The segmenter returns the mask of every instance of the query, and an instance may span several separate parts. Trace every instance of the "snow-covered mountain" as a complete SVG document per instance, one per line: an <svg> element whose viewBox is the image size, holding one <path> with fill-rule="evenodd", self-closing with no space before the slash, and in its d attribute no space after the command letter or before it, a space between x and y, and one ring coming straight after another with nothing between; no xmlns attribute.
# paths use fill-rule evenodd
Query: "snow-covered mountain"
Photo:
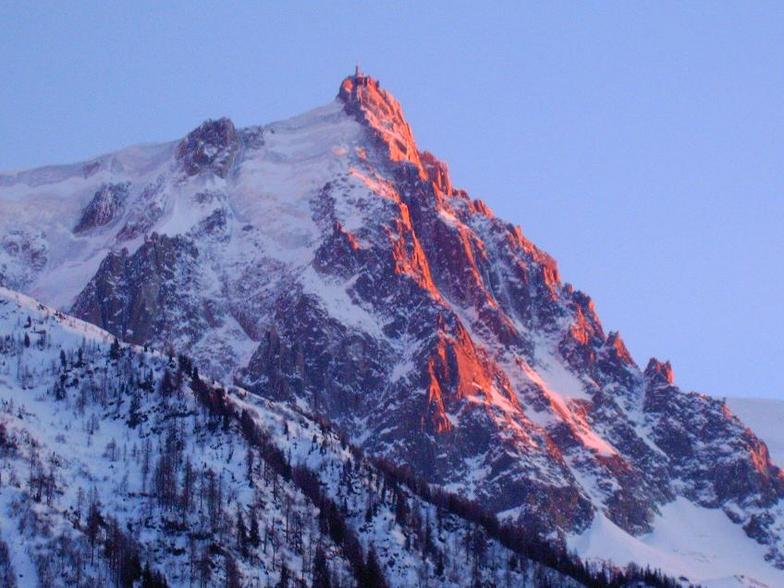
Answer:
<svg viewBox="0 0 784 588"><path fill-rule="evenodd" d="M179 142L126 149L88 162L0 176L0 283L81 317L130 342L189 354L202 373L325 419L367 453L407 467L416 476L482 504L533 533L579 549L588 556L649 561L697 581L741 574L784 585L782 540L784 476L770 460L766 446L720 401L676 388L669 364L652 359L643 371L635 364L618 333L605 333L589 297L561 280L554 260L526 239L521 230L495 217L486 205L452 186L446 164L419 148L396 100L374 80L359 73L344 80L334 101L297 118L240 130L227 119L207 121ZM735 556L707 537L712 529L742 537L744 546ZM688 536L689 552L678 541Z"/></svg>
<svg viewBox="0 0 784 588"><path fill-rule="evenodd" d="M667 586L663 577L639 572L613 576L597 567L593 572L570 555L528 538L524 530L500 526L494 517L458 497L436 492L388 463L369 459L326 425L285 404L264 399L237 388L226 389L201 377L187 356L171 356L120 343L108 333L15 292L0 287L0 581L3 586L295 586L530 586L555 585L573 588L639 580L654 586Z"/></svg>

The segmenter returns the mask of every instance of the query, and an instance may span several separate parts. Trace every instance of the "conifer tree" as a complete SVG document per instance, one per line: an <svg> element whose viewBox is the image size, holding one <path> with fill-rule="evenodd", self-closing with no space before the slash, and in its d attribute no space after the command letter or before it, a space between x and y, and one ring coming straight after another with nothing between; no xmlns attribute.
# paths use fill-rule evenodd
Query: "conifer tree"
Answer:
<svg viewBox="0 0 784 588"><path fill-rule="evenodd" d="M248 553L248 539L246 527L241 510L238 510L237 515L237 547L243 557L247 557Z"/></svg>
<svg viewBox="0 0 784 588"><path fill-rule="evenodd" d="M323 548L320 543L316 550L313 566L313 588L329 588L331 586L325 553Z"/></svg>

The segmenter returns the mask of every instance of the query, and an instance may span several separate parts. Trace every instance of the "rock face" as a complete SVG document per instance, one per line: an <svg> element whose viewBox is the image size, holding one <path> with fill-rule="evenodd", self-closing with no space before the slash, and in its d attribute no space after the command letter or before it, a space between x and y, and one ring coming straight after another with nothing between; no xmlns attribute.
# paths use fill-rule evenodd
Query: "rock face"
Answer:
<svg viewBox="0 0 784 588"><path fill-rule="evenodd" d="M123 208L128 195L129 183L123 183L121 184L104 184L95 194L93 198L87 206L74 230L77 233L109 224L119 216Z"/></svg>
<svg viewBox="0 0 784 588"><path fill-rule="evenodd" d="M781 523L773 513L777 512L784 487L784 478L780 469L771 463L766 445L735 417L723 401L695 393L683 393L671 383L672 372L666 369L664 374L650 370L652 361L645 373L645 390L644 409L651 424L652 438L655 444L668 455L669 476L683 482L683 494L695 503L711 508L723 508L733 521L742 525L747 534L761 543L772 546L767 555L781 568L784 563L780 550L781 540Z"/></svg>
<svg viewBox="0 0 784 588"><path fill-rule="evenodd" d="M216 120L209 120L193 131L177 147L176 157L187 174L191 176L204 172L211 172L222 178L226 176L231 168L236 152L239 146L238 134L232 122L227 117Z"/></svg>
<svg viewBox="0 0 784 588"><path fill-rule="evenodd" d="M369 76L357 75L344 79L335 102L291 120L237 132L228 119L207 122L181 141L168 158L150 159L143 174L118 173L115 179L143 187L156 177L161 211L129 238L119 230L96 271L74 293L73 313L127 339L185 350L216 377L229 377L261 395L290 402L327 418L368 451L406 465L430 481L483 502L504 517L520 520L538 532L560 536L586 531L599 512L632 535L649 531L659 506L681 495L702 506L723 509L755 539L767 545L771 559L784 565L778 531L784 520L776 506L784 494L781 471L769 461L765 446L718 401L675 388L671 366L652 360L644 372L634 362L618 333L606 333L588 296L561 280L555 262L513 226L495 217L486 205L452 186L446 164L419 148L396 100ZM153 231L131 252L110 252L112 248ZM126 218L144 195L142 189L131 192ZM45 275L34 287L46 291ZM101 172L81 181L99 182Z"/></svg>
<svg viewBox="0 0 784 588"><path fill-rule="evenodd" d="M21 288L29 284L37 274L43 270L48 260L48 244L43 234L32 227L28 230L24 229L12 229L3 234L0 240L0 286L14 288Z"/></svg>
<svg viewBox="0 0 784 588"><path fill-rule="evenodd" d="M134 343L143 344L152 340L156 334L165 329L174 337L182 329L188 334L205 327L201 324L193 325L200 315L199 309L193 307L188 296L190 290L198 287L197 274L198 250L188 241L180 237L171 238L153 233L136 252L130 256L127 249L109 253L103 261L95 277L75 300L73 307L74 313L97 325L102 325L122 339ZM193 318L185 324L171 319L174 312L178 315L185 313ZM101 305L92 304L96 300L101 300Z"/></svg>

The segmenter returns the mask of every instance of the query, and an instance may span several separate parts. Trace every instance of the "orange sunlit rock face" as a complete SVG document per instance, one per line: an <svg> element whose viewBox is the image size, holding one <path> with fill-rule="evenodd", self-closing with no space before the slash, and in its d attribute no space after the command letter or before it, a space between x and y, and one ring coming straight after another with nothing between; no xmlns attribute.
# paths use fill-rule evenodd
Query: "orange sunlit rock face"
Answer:
<svg viewBox="0 0 784 588"><path fill-rule="evenodd" d="M443 393L436 372L438 360L434 357L431 357L427 367L429 380L428 391L428 415L432 426L436 433L442 433L452 430L452 425L446 413L443 397ZM445 362L445 358L440 356L441 363Z"/></svg>
<svg viewBox="0 0 784 588"><path fill-rule="evenodd" d="M360 249L360 246L356 236L346 230L340 222L335 221L334 226L334 232L338 233L344 237L351 250L356 251Z"/></svg>
<svg viewBox="0 0 784 588"><path fill-rule="evenodd" d="M645 376L652 381L656 381L670 385L674 385L674 373L670 361L661 362L655 358L651 358L645 370Z"/></svg>
<svg viewBox="0 0 784 588"><path fill-rule="evenodd" d="M386 147L389 159L396 162L410 162L416 167L422 180L427 179L428 175L422 164L411 129L404 117L400 105L393 96L381 88L379 82L368 76L358 74L346 78L341 84L338 97L344 102L347 112L360 118L374 130Z"/></svg>
<svg viewBox="0 0 784 588"><path fill-rule="evenodd" d="M447 414L447 405L455 406L460 401L481 396L492 405L495 390L492 366L488 359L480 356L465 328L458 324L452 328L452 334L448 334L448 328L443 319L439 319L439 332L437 342L427 362L428 386L428 416L436 432L442 433L452 430L453 426ZM504 401L516 405L516 401L508 390L508 385L502 386ZM483 406L487 407L488 402L483 402Z"/></svg>
<svg viewBox="0 0 784 588"><path fill-rule="evenodd" d="M570 327L569 332L572 339L582 345L587 345L590 341L594 333L594 327L592 322L590 322L581 308L577 307L574 320Z"/></svg>
<svg viewBox="0 0 784 588"><path fill-rule="evenodd" d="M422 288L431 294L434 299L438 300L442 297L433 281L428 260L423 250L412 224L407 205L399 201L400 216L395 231L389 231L389 237L392 242L392 255L395 273L410 276Z"/></svg>
<svg viewBox="0 0 784 588"><path fill-rule="evenodd" d="M428 179L442 195L452 195L453 189L449 175L447 163L441 161L428 151L418 153Z"/></svg>
<svg viewBox="0 0 784 588"><path fill-rule="evenodd" d="M617 361L626 364L632 364L633 360L620 335L618 332L610 332L607 340L607 344L610 349L612 354Z"/></svg>
<svg viewBox="0 0 784 588"><path fill-rule="evenodd" d="M472 212L478 213L487 218L493 218L494 216L492 211L483 200L477 199L471 201L471 206Z"/></svg>
<svg viewBox="0 0 784 588"><path fill-rule="evenodd" d="M764 444L761 443L752 448L750 455L754 469L759 473L766 474L769 469L770 463L770 457L767 449Z"/></svg>

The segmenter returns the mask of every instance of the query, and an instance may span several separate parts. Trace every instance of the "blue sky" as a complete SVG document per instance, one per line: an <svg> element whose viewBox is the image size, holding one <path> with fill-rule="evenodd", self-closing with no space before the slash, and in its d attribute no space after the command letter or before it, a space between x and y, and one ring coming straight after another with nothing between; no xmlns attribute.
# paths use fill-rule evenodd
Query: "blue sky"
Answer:
<svg viewBox="0 0 784 588"><path fill-rule="evenodd" d="M563 277L593 296L606 328L620 330L636 360L643 365L650 355L671 359L680 385L716 394L784 397L784 320L781 308L784 295L784 2L491 3L457 2L80 3L7 1L0 4L2 75L0 93L0 170L80 160L130 144L178 138L207 118L228 115L240 126L288 117L329 101L356 62L399 97L419 143L449 163L455 183L485 201L558 259Z"/></svg>

